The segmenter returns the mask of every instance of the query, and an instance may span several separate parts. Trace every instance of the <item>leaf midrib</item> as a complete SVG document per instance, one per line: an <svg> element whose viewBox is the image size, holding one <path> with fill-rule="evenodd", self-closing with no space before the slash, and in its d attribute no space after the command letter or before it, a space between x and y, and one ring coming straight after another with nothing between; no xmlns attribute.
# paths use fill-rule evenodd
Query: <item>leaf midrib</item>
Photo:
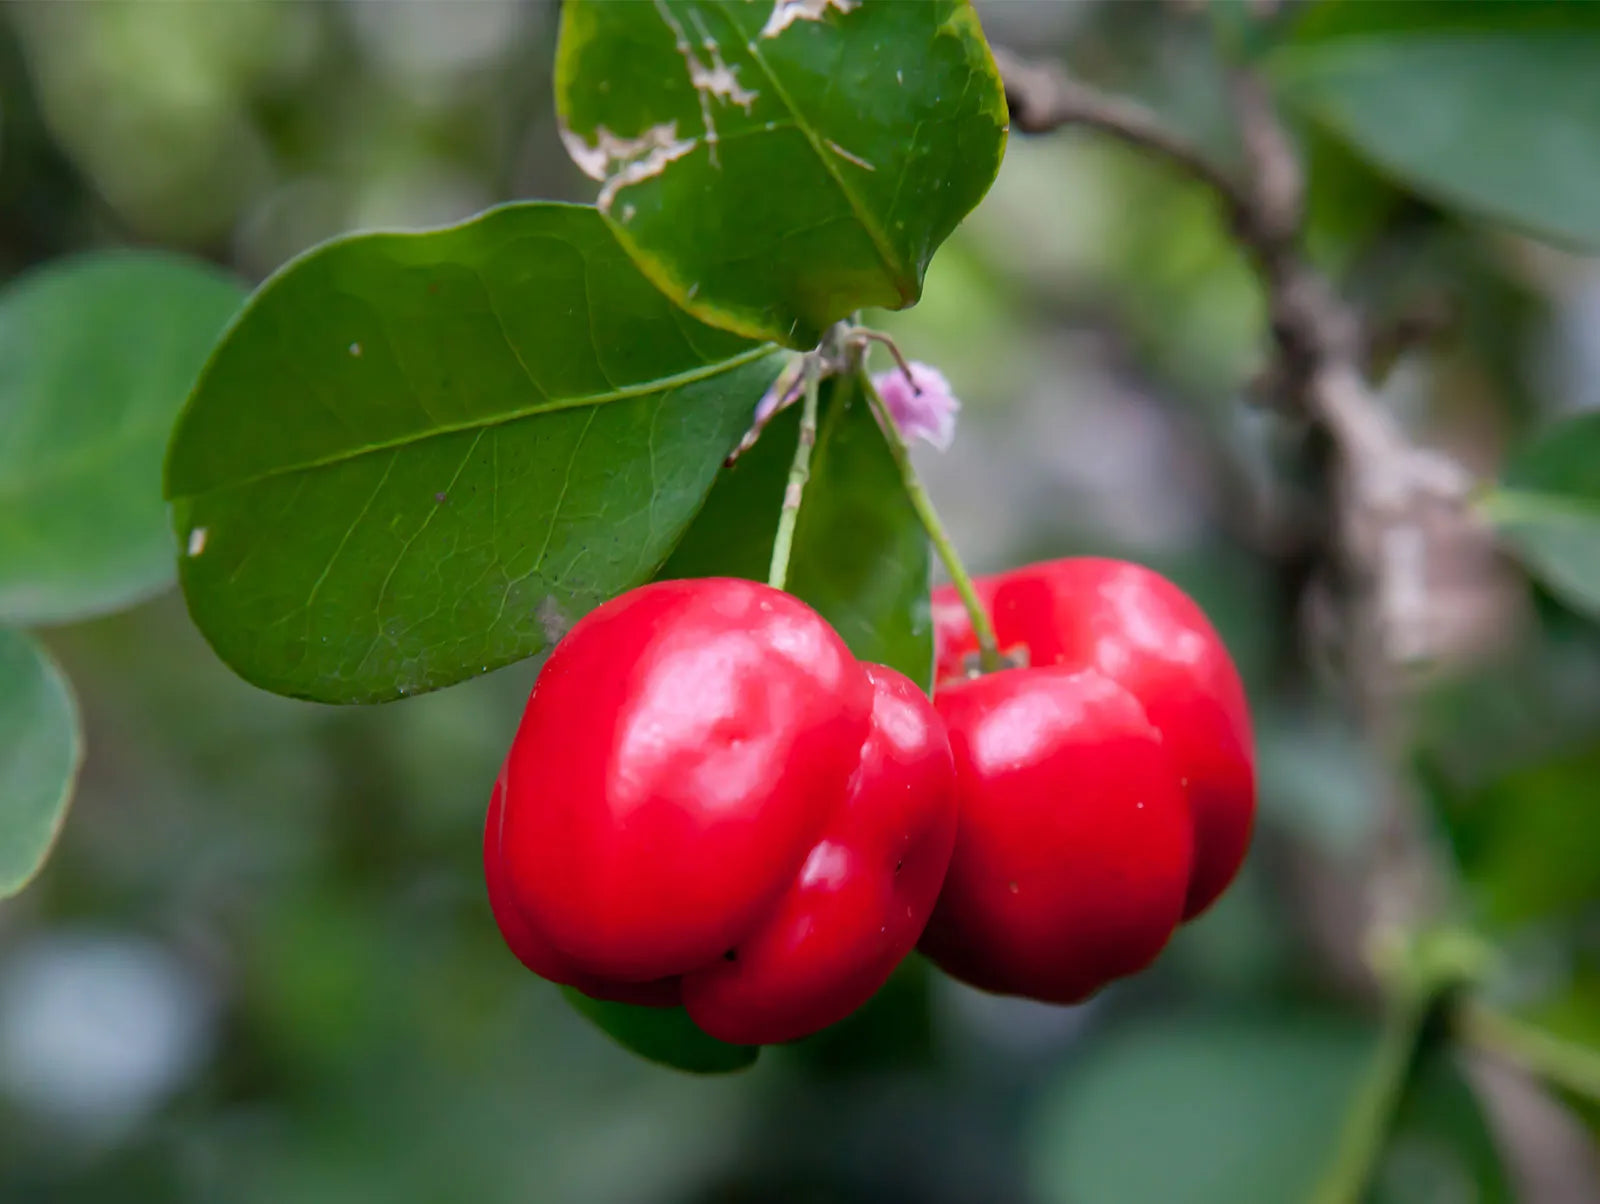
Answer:
<svg viewBox="0 0 1600 1204"><path fill-rule="evenodd" d="M862 204L841 173L809 122L789 95L772 67L761 54L758 46L752 41L747 46L747 52L773 86L776 94L793 117L795 125L807 140L824 171L835 183L856 219L867 234L896 287L896 292L905 297L899 286L904 275L886 235L864 210Z"/></svg>
<svg viewBox="0 0 1600 1204"><path fill-rule="evenodd" d="M535 416L591 406L597 406L671 390L714 377L763 358L778 349L774 344L764 343L752 349L702 367L601 393L547 401L478 419L440 425L293 464L280 465L252 475L237 477L191 491L170 485L165 494L167 500L197 497L213 492L243 488L284 476L330 467L373 454L393 451L443 436L469 431L481 431ZM751 399L752 413L757 400Z"/></svg>

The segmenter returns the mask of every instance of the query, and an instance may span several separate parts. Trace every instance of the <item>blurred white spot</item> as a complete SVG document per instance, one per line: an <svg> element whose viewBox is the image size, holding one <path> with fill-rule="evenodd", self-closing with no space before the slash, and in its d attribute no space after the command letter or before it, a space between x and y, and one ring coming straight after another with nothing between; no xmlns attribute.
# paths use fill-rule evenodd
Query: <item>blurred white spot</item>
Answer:
<svg viewBox="0 0 1600 1204"><path fill-rule="evenodd" d="M518 35L525 13L521 5L506 3L451 4L388 4L346 3L353 29L365 50L397 76L449 76L482 68L493 62Z"/></svg>
<svg viewBox="0 0 1600 1204"><path fill-rule="evenodd" d="M1548 362L1545 370L1550 382L1544 387L1544 395L1554 399L1561 410L1575 410L1600 407L1600 269L1586 264L1576 269L1577 277L1561 292L1550 341L1552 345L1544 357Z"/></svg>
<svg viewBox="0 0 1600 1204"><path fill-rule="evenodd" d="M203 552L207 539L207 529L203 527L196 527L190 533L187 543L187 555L195 558Z"/></svg>
<svg viewBox="0 0 1600 1204"><path fill-rule="evenodd" d="M348 350L349 354L353 357L359 358L362 354L363 349L359 342L352 342L349 346Z"/></svg>
<svg viewBox="0 0 1600 1204"><path fill-rule="evenodd" d="M214 1008L210 991L200 977L162 946L140 937L88 932L39 936L12 953L0 971L0 1091L20 1106L86 1130L106 1131L132 1121L158 1104L198 1069L212 1045Z"/></svg>
<svg viewBox="0 0 1600 1204"><path fill-rule="evenodd" d="M349 221L352 226L393 229L426 229L462 221L488 206L493 200L480 181L437 157L416 158L364 177L350 210Z"/></svg>

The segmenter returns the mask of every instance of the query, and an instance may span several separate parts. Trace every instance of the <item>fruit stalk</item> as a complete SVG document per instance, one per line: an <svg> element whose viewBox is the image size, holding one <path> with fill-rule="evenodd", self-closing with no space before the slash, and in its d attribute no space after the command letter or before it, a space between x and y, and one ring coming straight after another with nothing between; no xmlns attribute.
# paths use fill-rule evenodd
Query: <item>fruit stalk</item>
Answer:
<svg viewBox="0 0 1600 1204"><path fill-rule="evenodd" d="M913 508L927 533L967 611L979 649L980 667L985 674L1005 667L990 618L958 553L923 486L911 461L908 449L884 403L868 377L862 374L859 381L877 417Z"/></svg>
<svg viewBox="0 0 1600 1204"><path fill-rule="evenodd" d="M811 458L817 435L820 383L820 363L813 357L808 357L804 366L804 391L801 418L796 448L788 477L774 540L768 580L769 586L780 590L785 587L795 528L805 487L809 479Z"/></svg>

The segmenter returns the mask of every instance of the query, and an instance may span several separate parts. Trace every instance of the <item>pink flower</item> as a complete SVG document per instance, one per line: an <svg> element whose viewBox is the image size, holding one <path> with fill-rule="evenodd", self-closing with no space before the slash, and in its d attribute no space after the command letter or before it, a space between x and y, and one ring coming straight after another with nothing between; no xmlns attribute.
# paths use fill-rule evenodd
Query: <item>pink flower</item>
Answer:
<svg viewBox="0 0 1600 1204"><path fill-rule="evenodd" d="M941 452L947 450L952 443L959 404L942 372L928 365L914 361L909 364L910 378L897 367L872 376L872 384L884 402L898 430L907 441L920 437Z"/></svg>
<svg viewBox="0 0 1600 1204"><path fill-rule="evenodd" d="M956 417L960 404L942 373L929 365L914 361L909 363L910 378L898 367L873 375L872 385L884 402L900 435L908 441L921 438L940 451L948 450L953 440ZM803 385L803 357L795 357L783 370L759 401L755 411L751 436L747 436L746 446L774 414L798 399Z"/></svg>

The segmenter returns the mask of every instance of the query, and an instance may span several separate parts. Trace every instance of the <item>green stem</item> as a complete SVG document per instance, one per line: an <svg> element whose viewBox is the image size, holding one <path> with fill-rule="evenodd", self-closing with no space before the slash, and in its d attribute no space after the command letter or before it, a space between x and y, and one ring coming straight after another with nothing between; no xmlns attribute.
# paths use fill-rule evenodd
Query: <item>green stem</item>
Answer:
<svg viewBox="0 0 1600 1204"><path fill-rule="evenodd" d="M1423 992L1403 991L1391 1004L1376 1051L1348 1112L1334 1161L1312 1197L1312 1204L1358 1204L1365 1198L1371 1179L1386 1146L1388 1134L1406 1088L1434 1000Z"/></svg>
<svg viewBox="0 0 1600 1204"><path fill-rule="evenodd" d="M820 366L815 358L808 358L804 368L804 396L797 444L790 470L774 539L768 582L774 588L782 590L786 582L795 528L804 490L810 476L810 463L817 433L820 384Z"/></svg>
<svg viewBox="0 0 1600 1204"><path fill-rule="evenodd" d="M1480 1003L1463 1003L1454 1015L1455 1027L1465 1041L1497 1057L1514 1064L1552 1085L1600 1102L1600 1053L1494 1010Z"/></svg>
<svg viewBox="0 0 1600 1204"><path fill-rule="evenodd" d="M993 672L1005 667L999 652L993 627L971 579L920 480L911 461L907 447L886 407L867 377L862 374L861 385L878 418L908 497L966 608L979 647L980 665L984 672Z"/></svg>

